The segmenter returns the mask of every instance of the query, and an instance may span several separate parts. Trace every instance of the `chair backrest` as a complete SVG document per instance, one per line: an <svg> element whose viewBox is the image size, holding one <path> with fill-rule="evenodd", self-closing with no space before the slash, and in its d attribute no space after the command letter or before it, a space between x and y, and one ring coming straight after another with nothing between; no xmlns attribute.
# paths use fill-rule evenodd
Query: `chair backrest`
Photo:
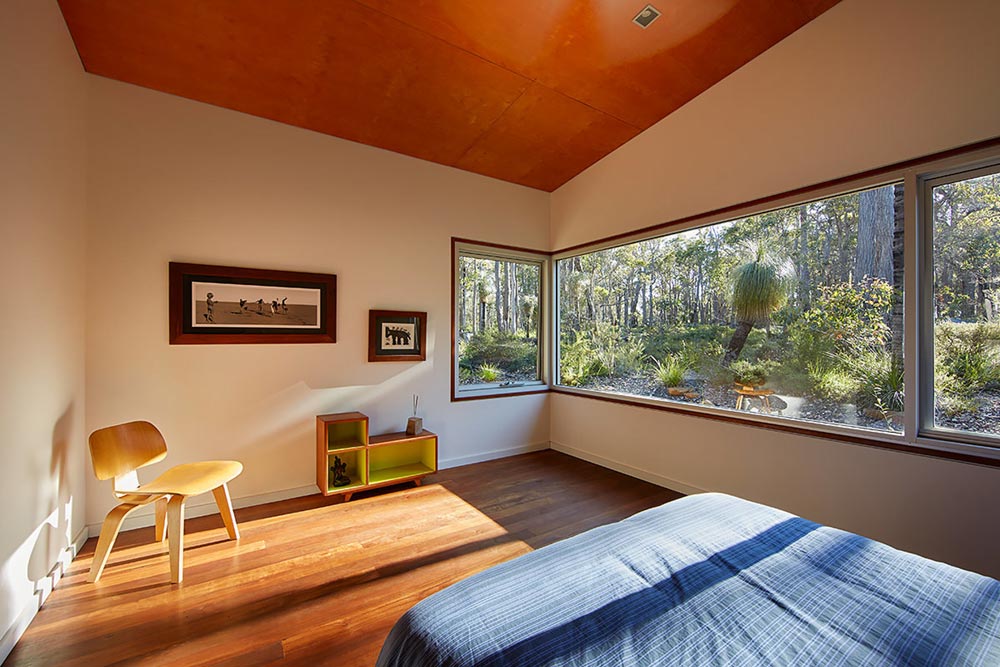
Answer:
<svg viewBox="0 0 1000 667"><path fill-rule="evenodd" d="M100 429L92 433L89 438L89 444L95 475L100 480L115 478L128 474L140 467L160 461L166 456L167 450L165 440L153 424L143 421L136 421Z"/></svg>

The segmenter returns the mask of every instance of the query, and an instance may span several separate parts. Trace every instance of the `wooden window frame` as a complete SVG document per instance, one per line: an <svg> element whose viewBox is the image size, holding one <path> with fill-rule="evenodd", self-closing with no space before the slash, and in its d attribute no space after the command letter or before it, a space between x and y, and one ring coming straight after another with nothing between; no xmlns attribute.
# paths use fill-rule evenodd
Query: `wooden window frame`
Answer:
<svg viewBox="0 0 1000 667"><path fill-rule="evenodd" d="M451 331L451 398L453 402L542 393L550 390L552 355L551 323L552 317L551 298L552 294L551 253L521 247L497 244L453 237L451 241L452 276ZM538 264L540 268L539 303L538 363L539 377L538 381L526 382L511 386L505 386L501 383L461 387L459 380L458 347L459 334L457 317L459 281L459 261L462 256L472 256L484 259Z"/></svg>

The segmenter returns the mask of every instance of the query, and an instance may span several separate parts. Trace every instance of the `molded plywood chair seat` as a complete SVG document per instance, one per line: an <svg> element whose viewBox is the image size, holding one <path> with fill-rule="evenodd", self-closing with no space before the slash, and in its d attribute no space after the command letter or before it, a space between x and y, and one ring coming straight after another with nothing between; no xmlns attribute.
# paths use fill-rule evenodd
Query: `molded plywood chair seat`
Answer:
<svg viewBox="0 0 1000 667"><path fill-rule="evenodd" d="M230 499L227 483L242 472L243 465L236 461L208 461L183 464L173 467L143 486L138 483L136 469L162 460L168 451L161 433L150 422L136 421L100 429L90 435L89 444L95 474L99 480L114 479L113 493L121 503L109 512L103 524L88 579L94 583L100 578L125 517L139 507L155 502L155 539L160 542L169 533L171 581L179 584L183 577L184 503L188 497L212 491L230 539L239 539L239 534Z"/></svg>

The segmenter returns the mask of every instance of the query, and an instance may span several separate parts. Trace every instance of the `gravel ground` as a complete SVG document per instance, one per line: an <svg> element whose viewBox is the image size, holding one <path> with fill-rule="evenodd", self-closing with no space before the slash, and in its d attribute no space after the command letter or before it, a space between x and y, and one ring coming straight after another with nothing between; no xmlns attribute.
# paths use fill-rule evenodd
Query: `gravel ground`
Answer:
<svg viewBox="0 0 1000 667"><path fill-rule="evenodd" d="M667 390L652 377L644 375L625 377L593 378L579 388L660 398L683 403L709 404L734 410L737 394L732 388L712 385L702 379L692 379L685 383L698 394L698 398L675 397L668 394ZM778 415L818 422L851 425L881 430L901 430L901 426L879 418L858 413L854 405L837 403L833 401L812 397L783 397L776 393L770 400L772 410ZM939 412L936 416L936 425L957 429L996 434L1000 433L1000 391L980 393L981 408L975 413L947 417ZM759 412L759 404L753 400L749 411Z"/></svg>
<svg viewBox="0 0 1000 667"><path fill-rule="evenodd" d="M985 433L1000 434L1000 391L988 391L980 393L977 397L980 403L979 409L974 413L949 416L944 415L939 409L935 411L935 425L964 430L970 430Z"/></svg>

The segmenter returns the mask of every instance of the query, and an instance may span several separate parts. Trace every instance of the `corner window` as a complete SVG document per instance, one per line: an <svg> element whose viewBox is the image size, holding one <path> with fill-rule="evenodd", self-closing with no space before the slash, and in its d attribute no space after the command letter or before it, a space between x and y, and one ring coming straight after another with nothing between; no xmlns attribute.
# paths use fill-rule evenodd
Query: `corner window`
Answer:
<svg viewBox="0 0 1000 667"><path fill-rule="evenodd" d="M546 390L545 318L548 310L546 300L549 260L547 255L530 251L453 240L454 300L453 304L454 334L452 399L457 400L542 390Z"/></svg>

